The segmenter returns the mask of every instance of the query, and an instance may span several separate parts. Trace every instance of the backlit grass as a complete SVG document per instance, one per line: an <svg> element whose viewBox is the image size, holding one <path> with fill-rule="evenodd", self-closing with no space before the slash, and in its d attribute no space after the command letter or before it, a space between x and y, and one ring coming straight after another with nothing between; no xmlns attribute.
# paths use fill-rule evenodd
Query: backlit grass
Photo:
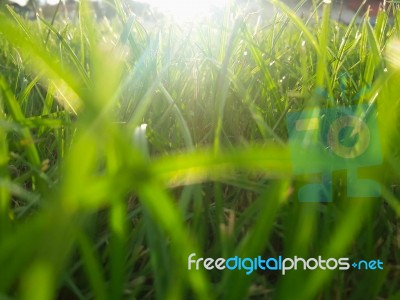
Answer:
<svg viewBox="0 0 400 300"><path fill-rule="evenodd" d="M56 17L54 23L44 19L26 20L6 8L0 18L0 298L9 299L266 299L400 299L399 155L400 51L400 17L394 3L389 5L389 13L381 12L372 26L367 15L361 24L343 25L330 20L328 4L319 17L301 18L279 1L272 1L279 11L273 19L257 23L235 6L199 24L184 26L165 20L148 28L122 9L117 0L118 14L114 19L95 21L90 9L84 2L80 5L78 17L70 22ZM348 199L343 191L344 172L336 174L333 203L298 203L296 190L305 179L292 176L285 117L287 113L313 106L357 105L363 103L376 104L384 162L382 166L366 168L366 175L382 183L382 197L374 199ZM385 265L384 271L292 271L283 277L279 272L256 272L248 277L243 271L187 271L187 259L190 252L202 257L258 256L347 257L354 259L381 259Z"/></svg>

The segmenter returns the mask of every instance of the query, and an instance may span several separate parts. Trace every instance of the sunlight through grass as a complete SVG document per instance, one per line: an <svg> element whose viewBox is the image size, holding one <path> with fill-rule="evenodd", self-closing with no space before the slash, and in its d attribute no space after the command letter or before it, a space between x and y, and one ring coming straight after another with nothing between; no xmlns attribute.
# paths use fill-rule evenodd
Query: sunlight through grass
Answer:
<svg viewBox="0 0 400 300"><path fill-rule="evenodd" d="M281 1L273 0L277 12L274 18L253 23L237 4L227 6L218 17L185 28L181 23L163 19L147 27L118 0L114 3L117 16L111 20L96 19L87 1L81 3L75 19L68 23L60 15L52 22L42 18L28 21L10 9L0 11L0 263L1 268L0 299L182 299L399 299L399 251L400 183L399 118L400 88L399 53L400 15L393 2L387 12L380 12L372 26L366 15L361 23L340 24L330 18L331 4L313 1L314 12L321 5L322 15L308 18L300 16ZM347 170L335 170L331 181L333 202L299 203L298 191L305 185L317 181L319 174L294 174L286 116L312 108L315 114L340 106L349 107L362 104L367 109L375 107L383 164L360 168L358 176L380 182L382 197L347 197ZM188 270L188 257L192 252L201 257L286 257L348 257L352 259L381 259L386 269L373 271L296 270L283 276L277 272L253 272L250 276L241 271ZM220 3L207 1L192 3L158 1L157 6L192 20L206 7ZM310 128L318 128L320 121L316 119ZM308 128L300 121L298 128Z"/></svg>

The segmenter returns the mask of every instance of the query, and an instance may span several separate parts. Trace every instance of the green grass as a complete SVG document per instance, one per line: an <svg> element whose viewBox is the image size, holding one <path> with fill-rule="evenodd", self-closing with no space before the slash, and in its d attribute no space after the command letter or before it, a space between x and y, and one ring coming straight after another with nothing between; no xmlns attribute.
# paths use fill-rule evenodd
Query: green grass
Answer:
<svg viewBox="0 0 400 300"><path fill-rule="evenodd" d="M392 3L388 13L381 12L372 26L366 15L361 25L354 22L347 26L329 19L329 5L320 18L301 19L281 2L273 1L280 11L273 20L257 25L233 7L222 14L189 28L165 21L149 30L121 9L114 20L95 22L90 10L82 3L77 20L67 23L59 18L52 24L43 19L28 21L5 9L0 17L0 299L246 299L400 299L399 155L400 53L400 15ZM382 198L348 199L343 192L343 172L337 174L333 203L298 203L297 188L306 178L292 176L285 115L312 106L355 105L361 103L376 104L384 162L382 166L366 168L364 173L382 183ZM256 272L249 276L242 272L187 270L187 259L190 252L202 257L258 256L347 257L354 259L381 259L385 265L384 271L293 271L284 276L276 272Z"/></svg>

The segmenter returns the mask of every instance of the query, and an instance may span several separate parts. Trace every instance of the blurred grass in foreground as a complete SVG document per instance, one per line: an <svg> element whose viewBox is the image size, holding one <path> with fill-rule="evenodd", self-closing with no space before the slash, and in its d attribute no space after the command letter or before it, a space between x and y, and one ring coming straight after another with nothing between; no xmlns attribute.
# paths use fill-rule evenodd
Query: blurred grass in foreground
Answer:
<svg viewBox="0 0 400 300"><path fill-rule="evenodd" d="M166 22L148 31L122 9L115 20L94 23L90 10L83 1L76 22L69 24L58 21L52 25L45 20L27 21L10 11L0 14L0 86L1 92L0 113L0 295L2 299L130 299L155 298L164 299L209 298L239 299L248 298L301 299L400 299L399 186L399 153L400 47L397 41L400 33L400 16L393 3L390 7L393 18L389 20L387 13L381 11L372 27L366 15L363 23L346 26L329 20L329 6L325 6L323 17L319 21L301 19L290 9L274 0L280 12L270 23L254 25L232 7L219 17L188 28ZM360 103L377 103L385 165L365 170L383 184L383 197L379 199L345 199L339 173L333 203L298 203L295 189L302 179L291 176L291 166L284 120L286 113L310 106L354 105ZM187 270L187 256L194 252L200 257L258 256L347 257L358 259L381 259L385 264L385 271L292 271L283 277L279 273L209 272ZM314 92L323 89L327 95Z"/></svg>

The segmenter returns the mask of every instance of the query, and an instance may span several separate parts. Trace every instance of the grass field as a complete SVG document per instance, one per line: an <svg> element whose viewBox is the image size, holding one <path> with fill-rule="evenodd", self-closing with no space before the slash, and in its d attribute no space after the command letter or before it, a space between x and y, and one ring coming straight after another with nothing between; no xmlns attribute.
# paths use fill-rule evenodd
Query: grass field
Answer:
<svg viewBox="0 0 400 300"><path fill-rule="evenodd" d="M84 3L80 7L79 18L69 24L63 20L26 20L5 8L0 17L0 299L263 299L400 299L400 147L399 123L400 105L400 18L395 2L390 4L388 13L380 12L373 26L366 15L362 24L339 24L329 18L330 5L325 5L322 15L301 18L279 1L272 1L279 11L274 19L256 24L232 6L216 18L185 26L164 20L147 29L117 3L117 16L112 20L95 22L90 10ZM309 107L327 108L361 104L376 105L383 164L364 169L365 175L381 183L382 196L377 198L347 198L342 182L346 172L335 172L333 202L302 203L297 200L297 190L309 177L293 175L285 120L286 114ZM201 257L294 257L347 257L351 259L379 259L384 262L384 270L299 270L286 273L258 271L246 276L244 271L188 270L188 257L192 252Z"/></svg>

